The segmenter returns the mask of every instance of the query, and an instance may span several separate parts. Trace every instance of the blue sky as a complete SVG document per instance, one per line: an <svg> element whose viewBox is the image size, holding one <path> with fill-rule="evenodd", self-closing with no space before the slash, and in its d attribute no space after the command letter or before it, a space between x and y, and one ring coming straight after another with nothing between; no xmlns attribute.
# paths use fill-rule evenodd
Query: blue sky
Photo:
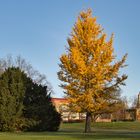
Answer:
<svg viewBox="0 0 140 140"><path fill-rule="evenodd" d="M34 68L42 73L46 74L48 80L52 85L55 92L55 97L62 97L63 93L62 89L57 86L61 83L60 82L57 77L57 73L59 69L58 65L61 54L65 52L65 46L67 46L66 40L69 35L78 15L81 10L88 8L92 8L93 12L93 15L97 17L97 22L102 25L109 38L112 32L115 34L114 43L115 52L118 59L126 53L128 53L128 57L127 62L128 66L122 71L127 74L128 74L128 78L126 82L126 86L122 87L123 95L130 97L138 94L140 90L140 24L140 0L0 0L0 58L6 57L7 54L11 54L14 58L15 56L20 55L32 64Z"/></svg>

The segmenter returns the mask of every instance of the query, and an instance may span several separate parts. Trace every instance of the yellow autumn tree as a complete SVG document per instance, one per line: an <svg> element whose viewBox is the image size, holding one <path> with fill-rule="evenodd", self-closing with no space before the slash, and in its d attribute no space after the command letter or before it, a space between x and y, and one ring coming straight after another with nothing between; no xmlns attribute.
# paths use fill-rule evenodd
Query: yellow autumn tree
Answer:
<svg viewBox="0 0 140 140"><path fill-rule="evenodd" d="M91 9L85 10L87 11L82 11L79 15L75 24L73 28L70 36L67 40L68 43L67 52L61 56L60 61L62 62L58 65L60 66L60 70L58 74L59 79L64 82L62 82L61 87L65 90L66 96L71 106L71 109L78 112L85 112L86 114L85 132L89 132L91 129L90 124L91 126L91 116L109 106L115 100L117 88L119 90L119 86L124 84L123 81L128 77L125 75L120 75L119 68L125 67L124 63L127 55L124 55L120 61L116 61L116 55L114 54L113 43L113 34L107 42L106 35L103 31L102 27L96 22L96 18L92 16L92 12Z"/></svg>

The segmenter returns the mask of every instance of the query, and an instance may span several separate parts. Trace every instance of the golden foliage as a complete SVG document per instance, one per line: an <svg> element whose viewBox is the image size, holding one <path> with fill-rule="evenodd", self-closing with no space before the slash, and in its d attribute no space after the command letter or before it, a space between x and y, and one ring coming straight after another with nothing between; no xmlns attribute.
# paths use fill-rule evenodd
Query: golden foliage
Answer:
<svg viewBox="0 0 140 140"><path fill-rule="evenodd" d="M106 35L100 25L96 23L96 18L92 16L92 12L90 8L86 11L81 12L74 26L71 34L69 38L67 39L69 47L68 48L68 53L62 55L60 59L61 63L60 65L60 70L58 73L59 79L63 81L62 86L66 92L66 96L70 103L72 108L80 112L95 112L108 105L108 100L110 100L112 96L111 97L112 92L116 87L118 88L120 84L123 84L123 81L128 77L124 75L119 77L119 69L124 66L124 63L126 59L126 55L119 61L115 61L116 56L114 55L113 40L113 34L108 42L106 39Z"/></svg>

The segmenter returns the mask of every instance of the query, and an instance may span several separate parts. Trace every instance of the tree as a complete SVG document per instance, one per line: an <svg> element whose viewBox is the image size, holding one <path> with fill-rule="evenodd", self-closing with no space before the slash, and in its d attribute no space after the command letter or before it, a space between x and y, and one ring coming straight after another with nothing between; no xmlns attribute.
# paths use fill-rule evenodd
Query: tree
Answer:
<svg viewBox="0 0 140 140"><path fill-rule="evenodd" d="M136 95L130 98L131 102L130 101L131 105L131 108L135 108L139 107L138 102L138 97Z"/></svg>
<svg viewBox="0 0 140 140"><path fill-rule="evenodd" d="M8 69L10 67L18 67L22 72L23 70L25 74L26 73L28 77L30 77L35 83L43 85L48 87L48 91L49 89L53 94L53 90L51 85L47 80L46 76L33 68L32 65L23 58L21 56L17 56L14 60L13 57L11 55L7 55L7 57L5 58L0 59L0 75L6 70L4 69Z"/></svg>
<svg viewBox="0 0 140 140"><path fill-rule="evenodd" d="M124 81L128 77L125 75L119 75L119 69L125 66L124 62L125 62L127 55L124 55L120 61L115 61L116 57L114 53L113 44L113 34L108 42L106 39L106 35L100 25L96 24L96 18L92 16L92 11L89 9L86 11L81 12L73 28L72 32L70 36L67 40L69 46L67 49L67 53L63 54L60 59L61 63L59 64L60 68L58 75L59 79L64 82L60 86L65 90L66 96L70 104L72 110L80 112L86 112L85 132L91 131L91 116L95 113L107 107L112 103L116 102L116 94L115 96L116 91L120 89L120 85L124 85Z"/></svg>
<svg viewBox="0 0 140 140"><path fill-rule="evenodd" d="M112 113L112 120L115 121L125 121L126 119L126 111L128 108L128 102L126 97L124 96L123 98L122 96L116 105L114 111Z"/></svg>
<svg viewBox="0 0 140 140"><path fill-rule="evenodd" d="M22 123L22 121L23 100L25 93L25 89L24 84L22 78L23 72L21 72L19 68L9 68L1 75L0 80L0 130L3 131L13 131L17 129L17 126L23 125L18 123L20 122Z"/></svg>
<svg viewBox="0 0 140 140"><path fill-rule="evenodd" d="M106 100L107 103L108 104L104 106L99 110L95 112L94 113L92 116L93 121L95 122L98 117L103 114L110 114L112 116L111 119L116 120L115 117L120 118L120 116L119 112L123 112L123 114L121 114L123 117L123 119L120 120L124 120L124 117L125 110L127 107L127 101L125 97L121 97L121 90L117 89L118 90L114 91L110 94L112 94L111 96L113 97L110 97L110 100ZM119 113L119 117L118 115Z"/></svg>
<svg viewBox="0 0 140 140"><path fill-rule="evenodd" d="M0 77L0 131L30 131L28 130L37 131L56 131L60 128L59 127L61 121L61 117L60 114L56 111L55 106L52 104L51 99L51 94L50 90L48 90L47 86L40 85L36 83L29 77L19 68L12 67L7 69L6 69Z"/></svg>
<svg viewBox="0 0 140 140"><path fill-rule="evenodd" d="M56 110L54 105L52 104L50 94L52 93L48 92L47 86L38 85L38 84L33 82L29 79L26 79L26 91L24 101L23 103L25 107L24 110L24 116L26 121L27 119L27 124L25 128L26 130L33 131L56 131L60 128L59 127L61 120L61 116Z"/></svg>

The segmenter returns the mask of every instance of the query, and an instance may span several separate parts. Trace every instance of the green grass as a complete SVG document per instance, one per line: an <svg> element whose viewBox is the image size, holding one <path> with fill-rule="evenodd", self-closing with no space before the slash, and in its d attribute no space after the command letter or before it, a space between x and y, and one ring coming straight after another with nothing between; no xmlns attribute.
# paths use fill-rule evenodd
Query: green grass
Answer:
<svg viewBox="0 0 140 140"><path fill-rule="evenodd" d="M92 133L88 134L85 134L83 133L84 129L84 124L82 123L73 123L69 124L69 123L62 124L60 130L57 132L29 132L11 133L1 132L0 135L0 140L140 140L140 122L113 122L111 123L93 123L92 126Z"/></svg>

